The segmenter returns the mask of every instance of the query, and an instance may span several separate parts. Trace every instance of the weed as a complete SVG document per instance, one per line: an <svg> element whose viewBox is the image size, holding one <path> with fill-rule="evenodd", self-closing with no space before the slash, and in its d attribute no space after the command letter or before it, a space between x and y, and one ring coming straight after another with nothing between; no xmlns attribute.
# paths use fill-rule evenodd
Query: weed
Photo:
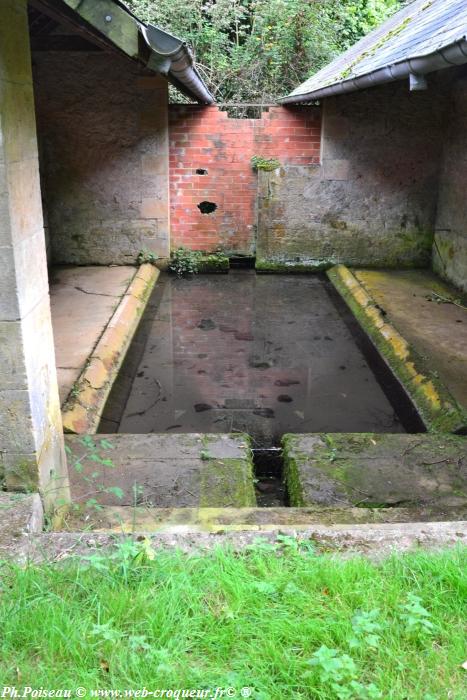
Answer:
<svg viewBox="0 0 467 700"><path fill-rule="evenodd" d="M382 625L378 620L380 613L380 609L374 609L368 612L360 611L352 618L352 626L355 637L351 638L348 645L355 648L366 646L376 650L381 640L380 634L383 629Z"/></svg>
<svg viewBox="0 0 467 700"><path fill-rule="evenodd" d="M99 468L110 469L115 468L114 462L109 458L102 456L101 451L104 450L114 449L113 443L106 439L94 440L91 436L87 435L79 439L80 444L86 449L81 455L75 455L69 445L65 445L65 450L67 455L68 467L81 474L84 482L89 486L89 490L85 495L85 507L99 512L103 508L98 499L99 494L111 494L115 496L119 499L123 499L124 493L120 487L114 486L105 486L101 480L102 474ZM98 468L89 474L85 474L84 462L93 462ZM75 511L80 511L83 507L77 503L72 503L71 508ZM67 503L63 502L56 505L64 505Z"/></svg>
<svg viewBox="0 0 467 700"><path fill-rule="evenodd" d="M171 259L169 267L169 270L175 273L179 278L186 275L197 274L202 256L202 251L194 251L182 246L181 246L171 253Z"/></svg>
<svg viewBox="0 0 467 700"><path fill-rule="evenodd" d="M147 263L155 265L158 259L157 255L150 251L143 248L139 253L137 257L137 264L140 265Z"/></svg>
<svg viewBox="0 0 467 700"><path fill-rule="evenodd" d="M320 686L328 687L332 697L338 698L340 700L371 700L383 697L381 692L373 682L365 686L357 680L358 674L358 670L354 661L350 656L335 649L322 645L313 655L309 661L309 665L317 669Z"/></svg>
<svg viewBox="0 0 467 700"><path fill-rule="evenodd" d="M400 618L405 625L408 633L412 635L431 635L436 631L436 627L430 619L432 615L423 607L421 598L411 592L408 594L406 603L400 606Z"/></svg>

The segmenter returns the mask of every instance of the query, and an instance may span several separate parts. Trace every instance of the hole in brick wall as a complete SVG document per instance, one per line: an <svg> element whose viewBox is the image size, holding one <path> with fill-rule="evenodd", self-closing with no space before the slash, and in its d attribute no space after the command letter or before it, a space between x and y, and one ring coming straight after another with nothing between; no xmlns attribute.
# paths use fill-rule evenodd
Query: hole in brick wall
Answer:
<svg viewBox="0 0 467 700"><path fill-rule="evenodd" d="M197 170L196 168L196 174L199 175L204 175L208 174L208 172L207 170L202 168L198 168Z"/></svg>
<svg viewBox="0 0 467 700"><path fill-rule="evenodd" d="M202 214L208 214L212 213L217 209L217 205L213 202L205 201L201 201L197 206Z"/></svg>

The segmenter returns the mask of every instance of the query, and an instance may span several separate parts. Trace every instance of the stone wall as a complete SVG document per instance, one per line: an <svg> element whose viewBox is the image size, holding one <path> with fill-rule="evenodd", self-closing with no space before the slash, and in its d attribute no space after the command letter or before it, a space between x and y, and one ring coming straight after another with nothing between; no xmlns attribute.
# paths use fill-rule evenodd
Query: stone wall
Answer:
<svg viewBox="0 0 467 700"><path fill-rule="evenodd" d="M257 173L251 168L251 158L256 155L268 159L276 159L285 164L310 164L319 162L320 138L320 110L299 107L287 108L275 106L263 111L258 119L233 118L216 106L202 107L195 105L171 105L169 110L170 118L170 172L172 249L182 244L193 249L211 251L220 248L227 253L252 255L255 251L256 221ZM211 202L216 208L210 213L203 213L198 206L201 202Z"/></svg>
<svg viewBox="0 0 467 700"><path fill-rule="evenodd" d="M144 75L139 66L126 58L102 52L38 52L33 55L34 84L41 159L41 175L52 261L58 263L93 264L126 264L134 262L140 250L147 249L161 256L167 256L169 243L168 186L167 82L158 76Z"/></svg>
<svg viewBox="0 0 467 700"><path fill-rule="evenodd" d="M429 264L434 230L443 127L443 114L447 104L434 77L427 92L409 93L408 83L399 83L324 100L321 165L311 166L286 166L272 173L263 173L260 179L257 254L257 266L269 269L281 268L284 264L289 267L323 268L335 263L376 266L425 266Z"/></svg>
<svg viewBox="0 0 467 700"><path fill-rule="evenodd" d="M0 8L0 262L2 273L0 279L0 491L4 484L8 490L29 491L40 490L47 508L51 508L58 498L68 498L67 480L49 301L46 256L41 204L37 147L26 0L2 0Z"/></svg>
<svg viewBox="0 0 467 700"><path fill-rule="evenodd" d="M433 268L442 276L467 292L467 198L466 194L467 172L467 67L464 66L456 71L456 78L453 84L449 102L450 119L446 129L439 195L433 256Z"/></svg>

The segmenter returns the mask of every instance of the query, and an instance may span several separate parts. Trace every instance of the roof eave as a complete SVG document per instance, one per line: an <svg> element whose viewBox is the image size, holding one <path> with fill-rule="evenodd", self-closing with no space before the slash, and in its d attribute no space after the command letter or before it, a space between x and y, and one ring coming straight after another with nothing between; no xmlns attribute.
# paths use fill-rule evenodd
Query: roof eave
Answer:
<svg viewBox="0 0 467 700"><path fill-rule="evenodd" d="M214 99L195 67L191 51L185 42L153 25L145 25L140 22L140 30L146 44L150 48L151 53L147 66L151 69L166 76L174 85L188 96L203 104L212 104Z"/></svg>
<svg viewBox="0 0 467 700"><path fill-rule="evenodd" d="M411 74L422 75L447 68L467 64L467 41L465 35L458 40L429 54L422 56L415 56L391 65L384 66L368 73L346 79L306 93L298 94L291 94L277 101L282 104L297 104L356 91L382 84L408 78Z"/></svg>
<svg viewBox="0 0 467 700"><path fill-rule="evenodd" d="M214 99L195 67L190 50L184 42L170 34L150 25L146 25L137 18L121 0L111 0L101 5L93 0L61 0L84 21L103 35L121 51L131 58L143 62L150 70L163 75L187 96L203 104L212 104ZM140 36L144 39L145 52L141 50ZM170 50L165 50L166 44Z"/></svg>

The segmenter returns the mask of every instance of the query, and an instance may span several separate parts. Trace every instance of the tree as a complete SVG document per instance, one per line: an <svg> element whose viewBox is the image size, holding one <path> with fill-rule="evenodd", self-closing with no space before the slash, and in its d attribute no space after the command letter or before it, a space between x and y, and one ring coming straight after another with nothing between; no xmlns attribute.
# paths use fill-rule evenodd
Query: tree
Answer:
<svg viewBox="0 0 467 700"><path fill-rule="evenodd" d="M342 51L351 45L401 6L403 0L128 0L131 7L142 20L153 23L185 39L194 49L198 67L218 101L253 102L268 102L286 94Z"/></svg>

